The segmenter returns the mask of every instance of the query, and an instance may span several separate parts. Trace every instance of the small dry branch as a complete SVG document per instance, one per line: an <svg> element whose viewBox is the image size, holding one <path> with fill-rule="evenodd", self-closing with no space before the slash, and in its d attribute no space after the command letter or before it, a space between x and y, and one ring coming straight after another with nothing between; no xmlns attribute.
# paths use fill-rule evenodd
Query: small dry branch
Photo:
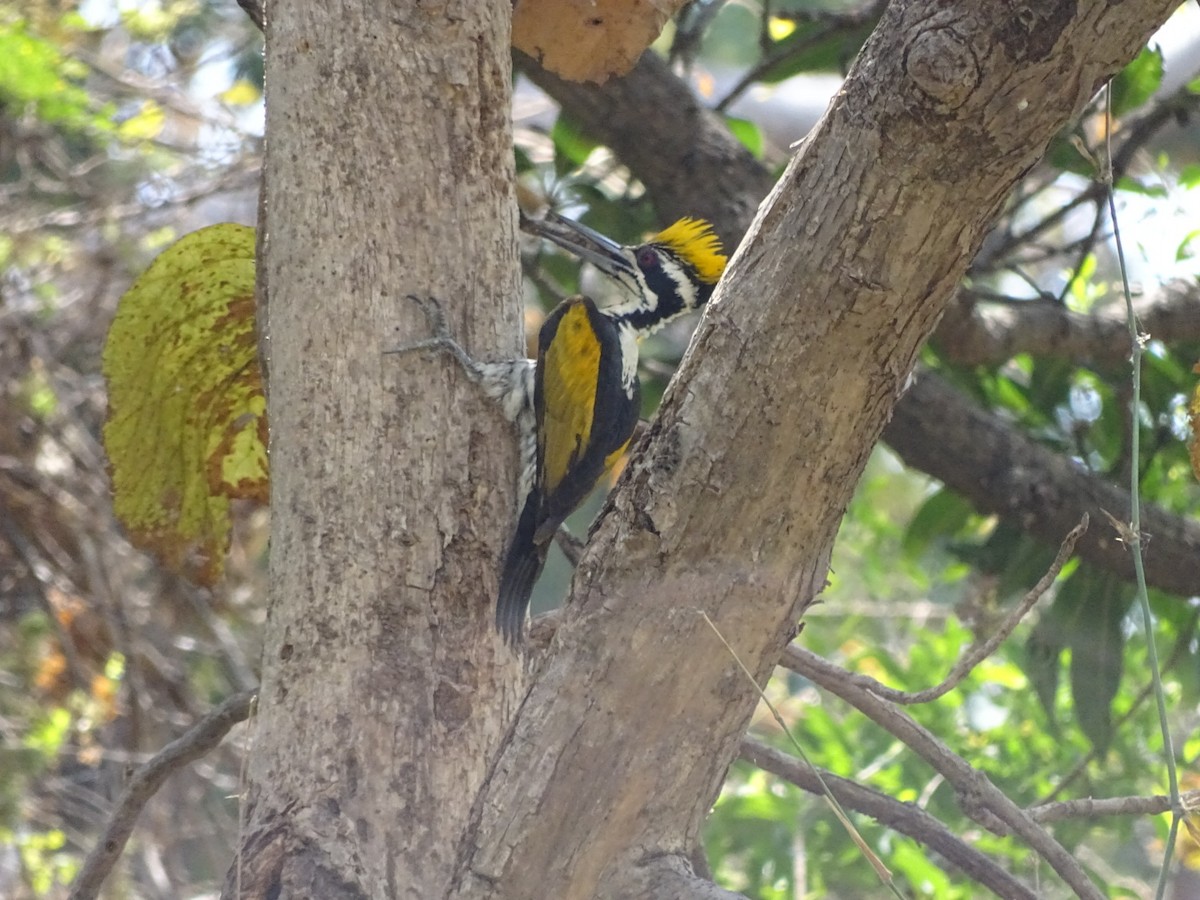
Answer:
<svg viewBox="0 0 1200 900"><path fill-rule="evenodd" d="M257 690L246 690L230 697L182 736L168 744L134 774L117 804L99 841L88 855L71 888L68 900L93 900L121 854L145 805L171 775L215 748L234 725L248 718Z"/></svg>
<svg viewBox="0 0 1200 900"><path fill-rule="evenodd" d="M908 705L930 702L941 697L959 685L973 669L994 652L1052 585L1073 553L1076 542L1086 533L1090 518L1085 512L1079 524L1066 535L1054 560L1045 574L1010 613L1001 624L986 640L974 642L952 669L946 679L936 686L916 692L901 691L887 686L868 676L857 674L847 675L856 685L894 703Z"/></svg>
<svg viewBox="0 0 1200 900"><path fill-rule="evenodd" d="M1018 836L1049 864L1078 897L1088 900L1102 900L1103 896L1075 858L1023 810L1018 807L983 773L971 766L934 735L890 702L854 682L851 674L813 653L794 646L785 648L782 664L812 681L826 691L841 698L907 745L951 783L966 814L985 827L998 833L1010 832Z"/></svg>

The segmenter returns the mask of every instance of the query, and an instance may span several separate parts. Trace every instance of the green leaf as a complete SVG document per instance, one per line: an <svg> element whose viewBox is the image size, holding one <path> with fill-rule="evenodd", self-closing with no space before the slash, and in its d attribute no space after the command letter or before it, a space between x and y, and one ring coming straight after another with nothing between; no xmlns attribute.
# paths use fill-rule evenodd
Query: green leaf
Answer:
<svg viewBox="0 0 1200 900"><path fill-rule="evenodd" d="M763 134L758 125L748 120L729 116L724 116L725 123L736 139L745 146L754 157L760 161L763 157L765 144Z"/></svg>
<svg viewBox="0 0 1200 900"><path fill-rule="evenodd" d="M1117 190L1152 197L1168 197L1168 190L1161 182L1155 181L1151 182L1144 179L1129 175L1125 175L1117 179L1115 186Z"/></svg>
<svg viewBox="0 0 1200 900"><path fill-rule="evenodd" d="M535 165L528 153L521 146L514 144L515 165L517 174L522 174L535 170Z"/></svg>
<svg viewBox="0 0 1200 900"><path fill-rule="evenodd" d="M1090 179L1096 177L1096 168L1094 163L1081 153L1072 137L1076 135L1071 132L1063 132L1054 138L1048 146L1045 159L1054 167L1060 171L1073 173Z"/></svg>
<svg viewBox="0 0 1200 900"><path fill-rule="evenodd" d="M1044 616L1033 629L1025 646L1023 667L1046 715L1052 733L1058 733L1056 701L1060 676L1060 658L1067 645L1062 630Z"/></svg>
<svg viewBox="0 0 1200 900"><path fill-rule="evenodd" d="M1070 682L1074 711L1082 731L1100 755L1106 751L1112 739L1111 707L1119 688L1123 664L1124 637L1121 625L1133 598L1133 591L1125 583L1091 567L1083 565L1061 583L1053 604L1036 625L1027 644L1026 670L1042 704L1053 722L1061 656L1064 649L1071 649Z"/></svg>
<svg viewBox="0 0 1200 900"><path fill-rule="evenodd" d="M1087 567L1081 567L1066 583L1080 582L1079 613L1069 636L1071 649L1070 678L1075 711L1082 730L1101 756L1106 752L1112 737L1112 703L1119 688L1123 666L1124 636L1121 625L1133 599L1133 590L1122 581Z"/></svg>
<svg viewBox="0 0 1200 900"><path fill-rule="evenodd" d="M1200 228L1189 232L1184 238L1179 245L1176 252L1176 261L1179 262L1192 258L1195 254L1194 247L1200 237Z"/></svg>
<svg viewBox="0 0 1200 900"><path fill-rule="evenodd" d="M842 72L848 63L858 52L874 27L872 23L826 35L827 27L824 23L813 21L799 24L793 32L773 46L770 53L779 58L778 62L768 68L760 79L761 83L768 84L778 83L800 73L819 71L826 72Z"/></svg>
<svg viewBox="0 0 1200 900"><path fill-rule="evenodd" d="M191 233L164 251L122 297L104 347L103 368L108 384L109 411L103 434L111 466L115 512L135 544L158 555L169 569L208 586L220 577L229 540L229 501L237 497L267 502L266 405L258 364L254 309L255 239L252 227L224 223Z"/></svg>
<svg viewBox="0 0 1200 900"><path fill-rule="evenodd" d="M973 507L959 493L943 488L928 498L913 517L904 533L902 548L910 557L918 556L926 551L934 540L956 534L966 525L974 513Z"/></svg>
<svg viewBox="0 0 1200 900"><path fill-rule="evenodd" d="M38 118L69 130L97 134L111 134L114 129L111 119L113 109L110 104L98 105L80 84L88 72L78 61L66 57L51 43L31 33L27 22L19 19L14 21L0 21L0 105L11 106L16 114L30 108Z"/></svg>
<svg viewBox="0 0 1200 900"><path fill-rule="evenodd" d="M1197 185L1200 185L1200 162L1190 162L1181 169L1178 175L1181 187L1186 187L1189 191Z"/></svg>
<svg viewBox="0 0 1200 900"><path fill-rule="evenodd" d="M1039 358L1035 362L1033 371L1030 378L1029 403L1039 414L1041 421L1052 421L1054 408L1067 400L1074 381L1075 370L1073 364L1068 360L1048 358Z"/></svg>
<svg viewBox="0 0 1200 900"><path fill-rule="evenodd" d="M1160 49L1156 46L1144 48L1111 82L1111 94L1112 112L1115 117L1120 117L1146 103L1161 84L1163 76L1163 57Z"/></svg>
<svg viewBox="0 0 1200 900"><path fill-rule="evenodd" d="M550 135L555 149L555 170L560 177L583 165L594 150L598 147L599 143L589 137L565 114L560 114L553 127Z"/></svg>

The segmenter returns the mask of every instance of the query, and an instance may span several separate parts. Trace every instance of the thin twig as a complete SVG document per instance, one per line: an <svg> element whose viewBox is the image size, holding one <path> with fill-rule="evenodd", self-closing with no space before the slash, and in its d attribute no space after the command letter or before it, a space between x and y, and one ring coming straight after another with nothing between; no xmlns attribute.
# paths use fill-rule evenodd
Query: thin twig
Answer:
<svg viewBox="0 0 1200 900"><path fill-rule="evenodd" d="M1160 129L1176 119L1178 115L1191 109L1200 99L1184 87L1169 97L1163 99L1155 107L1121 130L1124 138L1115 155L1110 154L1112 172L1117 180L1124 176L1137 154ZM1041 220L1023 231L1013 235L993 251L992 258L1002 258L1014 249L1038 237L1057 225L1080 205L1103 202L1105 189L1102 182L1095 182L1069 202L1060 206ZM1111 127L1105 133L1111 135Z"/></svg>
<svg viewBox="0 0 1200 900"><path fill-rule="evenodd" d="M1176 836L1181 816L1181 804L1172 740L1154 635L1153 620L1149 604L1142 549L1140 494L1140 440L1141 362L1144 349L1144 337L1140 332L1134 308L1115 201L1111 136L1106 141L1106 157L1103 171L1104 183L1126 308L1131 350L1132 380L1130 443L1130 480L1131 512L1129 549L1132 554L1136 578L1138 605L1140 609L1161 732L1173 813L1156 890L1156 900L1164 898ZM1111 134L1111 80L1105 90L1106 133Z"/></svg>
<svg viewBox="0 0 1200 900"><path fill-rule="evenodd" d="M983 642L974 642L953 667L949 675L939 685L916 692L908 692L889 687L866 675L852 674L848 677L858 686L892 702L903 705L910 705L930 702L953 690L978 665L995 651L1051 586L1072 554L1076 543L1088 529L1089 517L1085 512L1078 525L1069 532L1062 542L1058 554L1045 574L1003 621Z"/></svg>
<svg viewBox="0 0 1200 900"><path fill-rule="evenodd" d="M824 785L845 808L867 815L894 831L907 835L935 852L929 859L945 868L944 859L978 883L1004 898L1034 899L1036 894L999 865L952 833L940 821L912 803L903 803L885 794L824 770L816 770L796 759L750 738L744 738L741 747L742 758L809 793L821 796Z"/></svg>
<svg viewBox="0 0 1200 900"><path fill-rule="evenodd" d="M1095 818L1122 815L1158 815L1174 810L1172 799L1164 794L1145 797L1133 796L1099 799L1088 798L1050 803L1029 807L1026 811L1031 818L1040 823L1045 823L1075 818ZM1184 808L1196 808L1200 803L1200 789L1184 793L1180 798Z"/></svg>
<svg viewBox="0 0 1200 900"><path fill-rule="evenodd" d="M833 793L823 785L820 794L852 841L871 865L880 881L896 897L902 897L891 872L877 854L870 848ZM775 706L766 695L754 676L709 616L702 610L697 610L758 693L782 731L786 735L802 761L815 776L818 783L822 782L821 774L808 758L802 746L792 733Z"/></svg>
<svg viewBox="0 0 1200 900"><path fill-rule="evenodd" d="M555 534L555 542L564 555L573 567L577 567L586 545L586 542L573 534L569 530L564 524L559 527Z"/></svg>
<svg viewBox="0 0 1200 900"><path fill-rule="evenodd" d="M231 685L237 690L242 691L254 689L256 682L255 676L230 627L214 610L208 593L201 589L186 585L182 590L193 609L216 641L219 649L219 656Z"/></svg>
<svg viewBox="0 0 1200 900"><path fill-rule="evenodd" d="M231 696L182 736L168 744L134 774L117 804L100 839L90 852L72 885L68 900L93 900L121 854L145 805L171 775L216 747L235 724L249 717L256 690L247 690Z"/></svg>
<svg viewBox="0 0 1200 900"><path fill-rule="evenodd" d="M1085 900L1103 900L1103 895L1071 854L1002 791L983 773L971 766L934 735L894 705L856 684L845 670L810 652L793 645L785 648L782 664L847 702L892 734L924 759L954 787L964 812L989 830L1013 832L1046 861L1077 895Z"/></svg>
<svg viewBox="0 0 1200 900"><path fill-rule="evenodd" d="M1077 248L1075 262L1068 270L1074 273L1071 278L1067 279L1056 301L1060 305L1064 305L1068 295L1081 274L1084 263L1100 239L1105 217L1102 204L1097 203L1092 226L1087 237L1082 240ZM1070 252L1070 248L1064 247L1060 251L1065 254Z"/></svg>
<svg viewBox="0 0 1200 900"><path fill-rule="evenodd" d="M744 74L714 107L715 111L723 113L750 87L763 79L772 69L797 56L810 51L816 46L825 42L841 28L836 25L827 25L796 44L787 46L783 51L776 50L763 58Z"/></svg>
<svg viewBox="0 0 1200 900"><path fill-rule="evenodd" d="M819 14L805 13L779 17L809 23L821 22L823 27L793 44L768 52L748 71L737 82L715 106L715 111L722 113L751 86L764 78L776 67L809 51L841 32L859 28L879 18L887 4L876 0L857 10L836 14L823 13ZM769 14L764 10L763 23L763 32L769 36L767 19Z"/></svg>

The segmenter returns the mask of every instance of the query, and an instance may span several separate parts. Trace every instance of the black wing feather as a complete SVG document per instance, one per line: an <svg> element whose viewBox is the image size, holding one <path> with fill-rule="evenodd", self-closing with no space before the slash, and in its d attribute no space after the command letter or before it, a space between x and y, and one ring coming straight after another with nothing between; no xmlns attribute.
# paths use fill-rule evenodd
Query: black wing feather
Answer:
<svg viewBox="0 0 1200 900"><path fill-rule="evenodd" d="M533 586L543 569L550 544L559 526L587 497L608 468L609 457L627 443L637 423L640 406L640 386L635 375L628 391L623 383L620 335L616 323L597 309L588 297L568 298L554 310L543 325L539 337L538 363L535 375L535 408L538 439L535 484L526 502L504 564L496 613L497 628L511 645L519 641ZM592 423L586 446L579 446L577 436L548 435L546 418L545 357L564 314L581 303L586 307L589 324L601 351L593 398ZM552 487L546 484L547 440L576 440L575 447L554 446L554 452L571 451L571 460L565 475Z"/></svg>

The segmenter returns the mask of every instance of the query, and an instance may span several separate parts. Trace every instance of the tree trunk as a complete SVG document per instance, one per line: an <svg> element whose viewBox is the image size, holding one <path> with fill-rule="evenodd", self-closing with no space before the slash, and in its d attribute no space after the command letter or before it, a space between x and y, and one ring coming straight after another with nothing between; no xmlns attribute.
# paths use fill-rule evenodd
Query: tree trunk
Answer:
<svg viewBox="0 0 1200 900"><path fill-rule="evenodd" d="M859 475L928 336L1001 203L1051 138L1138 49L1177 4L1171 0L1086 5L1063 1L1029 4L911 2L891 5L844 86L759 213L702 321L647 437L641 442L577 571L572 603L484 792L478 852L465 862L470 878L455 896L637 897L647 878L681 864L694 843L755 704L756 694L702 612L760 681L769 673L801 614L823 585L832 542ZM689 896L693 888L684 885L660 896Z"/></svg>
<svg viewBox="0 0 1200 900"><path fill-rule="evenodd" d="M240 857L230 870L225 897L437 897L445 894L475 796L518 696L520 665L493 635L491 603L514 505L516 445L499 413L445 359L427 354L384 356L382 350L428 336L428 324L406 293L438 296L455 334L469 350L485 357L519 355L521 310L510 118L509 2L455 4L275 3L267 22L267 206L271 217L263 264L268 277L272 491L271 588L262 688L250 762L250 815Z"/></svg>
<svg viewBox="0 0 1200 900"><path fill-rule="evenodd" d="M1167 16L1175 0L1128 0L1124 4L912 2L892 5L832 107L762 209L579 568L572 605L523 701L517 664L489 631L497 561L512 524L513 440L475 390L441 360L380 358L382 346L424 334L425 323L399 299L410 291L441 296L457 336L481 355L515 355L518 293L508 125L507 4L432 6L338 7L336 16L311 0L273 8L268 27L268 189L273 493L272 590L261 709L251 761L252 816L225 896L269 897L718 897L726 894L692 875L687 859L755 703L755 695L701 610L759 679L768 673L798 618L823 585L834 534L859 475L925 340L1005 195L1059 129Z"/></svg>

